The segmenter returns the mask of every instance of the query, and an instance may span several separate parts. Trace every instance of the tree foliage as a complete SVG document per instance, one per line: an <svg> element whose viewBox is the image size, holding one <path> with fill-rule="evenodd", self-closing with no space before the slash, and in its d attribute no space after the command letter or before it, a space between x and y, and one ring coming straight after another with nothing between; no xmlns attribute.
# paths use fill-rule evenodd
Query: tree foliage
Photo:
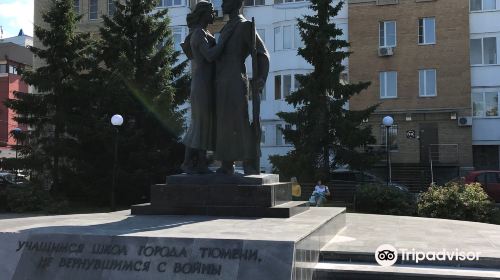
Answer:
<svg viewBox="0 0 500 280"><path fill-rule="evenodd" d="M164 182L166 176L176 172L183 157L183 148L178 139L184 128L183 112L177 107L186 100L188 79L184 74L186 62L178 62L179 52L174 50L173 39L166 10L155 12L156 0L128 0L123 3L115 2L116 10L112 17L104 16L104 24L100 31L99 51L96 55L101 66L93 71L95 92L100 93L95 97L92 123L95 125L80 132L79 138L85 148L79 169L92 177L80 182L91 182L94 186L93 190L99 190L98 186L111 183L110 172L113 162L113 140L118 130L118 157L117 198L122 203L137 203L139 198L145 199L152 184ZM115 131L110 123L110 119L115 113L124 117L124 124ZM95 130L106 132L96 137Z"/></svg>
<svg viewBox="0 0 500 280"><path fill-rule="evenodd" d="M6 104L17 112L19 122L30 126L34 130L28 137L25 158L31 158L29 169L45 170L47 165L56 170L51 178L59 178L59 190L71 199L83 199L96 204L108 204L114 156L114 141L118 138L117 199L122 204L136 203L146 198L150 185L164 182L166 176L176 172L183 157L183 146L178 141L184 127L183 111L177 108L187 99L189 77L185 73L186 62L178 62L179 52L174 50L173 41L166 10L155 12L157 0L128 0L123 3L115 1L116 10L112 17L103 16L104 20L96 41L89 34L77 32L76 24L79 18L73 11L73 0L51 0L52 5L43 18L48 28L36 27L35 34L43 44L43 48L33 48L34 53L45 65L23 73L23 79L43 94L17 95L17 99L9 100ZM124 119L123 125L116 129L109 121L114 114L121 114Z"/></svg>
<svg viewBox="0 0 500 280"><path fill-rule="evenodd" d="M294 144L294 149L284 156L272 156L270 159L275 169L286 177L295 176L307 181L313 177L327 177L330 171L338 165L349 165L354 168L360 168L372 158L358 150L358 148L376 142L369 127L362 124L376 108L376 105L361 111L348 110L347 105L350 98L364 90L369 86L370 82L346 83L340 77L346 68L341 62L351 54L346 49L350 44L340 38L342 32L333 21L345 3L341 0L337 5L333 5L331 0L311 0L310 8L314 11L314 15L306 16L298 21L301 36L306 45L298 50L298 54L315 68L311 73L297 77L299 84L298 90L289 95L285 100L296 109L292 112L281 112L277 115L292 126L284 131L285 140Z"/></svg>
<svg viewBox="0 0 500 280"><path fill-rule="evenodd" d="M49 9L43 16L46 27L34 26L34 32L43 47L29 47L36 59L40 61L43 65L33 70L24 68L20 71L24 81L35 88L38 94L15 93L16 99L7 100L5 103L7 107L16 111L15 121L30 128L30 135L25 138L21 152L30 163L30 168L34 169L50 183L54 192L61 192L62 175L70 167L75 156L74 149L77 144L75 134L78 124L85 115L80 112L82 103L86 98L85 89L89 78L88 73L96 64L93 54L95 49L88 33L76 33L77 23L80 17L73 12L73 3L69 0L63 1L52 1Z"/></svg>

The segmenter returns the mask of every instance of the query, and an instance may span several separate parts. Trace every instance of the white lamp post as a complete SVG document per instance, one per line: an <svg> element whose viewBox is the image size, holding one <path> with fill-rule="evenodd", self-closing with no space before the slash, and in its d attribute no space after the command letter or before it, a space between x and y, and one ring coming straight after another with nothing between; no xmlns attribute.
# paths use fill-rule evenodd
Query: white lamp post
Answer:
<svg viewBox="0 0 500 280"><path fill-rule="evenodd" d="M392 178L391 161L389 143L389 130L392 125L393 125L394 121L394 120L391 116L387 116L383 118L383 124L386 128L386 142L387 162L387 185L391 184L392 182Z"/></svg>
<svg viewBox="0 0 500 280"><path fill-rule="evenodd" d="M116 132L115 136L114 147L114 159L112 176L111 195L111 209L113 212L116 208L115 189L116 175L118 163L117 159L118 149L118 144L119 128L123 123L123 117L118 114L114 114L111 119L111 123L114 127Z"/></svg>

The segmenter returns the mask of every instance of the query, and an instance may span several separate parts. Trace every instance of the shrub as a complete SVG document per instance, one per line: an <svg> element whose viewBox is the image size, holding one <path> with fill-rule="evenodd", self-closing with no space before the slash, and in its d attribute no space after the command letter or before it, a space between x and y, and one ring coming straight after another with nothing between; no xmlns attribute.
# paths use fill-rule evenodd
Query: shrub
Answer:
<svg viewBox="0 0 500 280"><path fill-rule="evenodd" d="M426 217L483 222L488 222L493 218L494 205L479 183L467 184L459 182L452 182L447 184L443 187L439 186L431 186L427 192L421 194L418 204L418 215Z"/></svg>
<svg viewBox="0 0 500 280"><path fill-rule="evenodd" d="M492 216L491 223L500 225L500 208L497 208L493 211Z"/></svg>
<svg viewBox="0 0 500 280"><path fill-rule="evenodd" d="M43 210L44 206L50 198L47 192L39 188L32 186L25 186L19 187L9 187L7 190L7 210L18 213L39 211Z"/></svg>
<svg viewBox="0 0 500 280"><path fill-rule="evenodd" d="M6 202L3 210L17 213L32 212L36 212L41 211L50 214L57 214L66 213L69 209L69 203L64 199L54 199L50 194L48 190L46 190L35 184L22 186L8 187L5 190L4 198ZM3 198L0 195L0 200Z"/></svg>
<svg viewBox="0 0 500 280"><path fill-rule="evenodd" d="M416 212L416 205L414 196L410 193L404 192L395 188L377 184L367 184L359 187L356 192L356 210L359 212L375 214L398 215L414 215Z"/></svg>
<svg viewBox="0 0 500 280"><path fill-rule="evenodd" d="M3 187L0 187L0 211L6 211L7 209L7 189Z"/></svg>

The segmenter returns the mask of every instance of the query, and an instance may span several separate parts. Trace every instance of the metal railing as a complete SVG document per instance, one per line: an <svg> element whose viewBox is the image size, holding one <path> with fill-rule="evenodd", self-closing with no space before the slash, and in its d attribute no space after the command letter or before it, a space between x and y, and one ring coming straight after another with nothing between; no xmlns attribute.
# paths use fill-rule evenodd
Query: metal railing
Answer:
<svg viewBox="0 0 500 280"><path fill-rule="evenodd" d="M459 163L459 144L430 144L428 148L429 148L429 158L432 183L435 183L434 176L434 166L437 164L455 164Z"/></svg>

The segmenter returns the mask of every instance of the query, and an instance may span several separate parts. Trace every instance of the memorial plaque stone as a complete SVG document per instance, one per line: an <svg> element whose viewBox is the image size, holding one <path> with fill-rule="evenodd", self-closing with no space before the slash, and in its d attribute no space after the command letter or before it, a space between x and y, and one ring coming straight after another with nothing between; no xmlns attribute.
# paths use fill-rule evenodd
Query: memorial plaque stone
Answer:
<svg viewBox="0 0 500 280"><path fill-rule="evenodd" d="M26 239L11 240L9 248L11 252L3 251L11 256L19 255L19 262L12 276L12 280L26 280L30 279L45 280L63 279L80 280L118 279L122 280L135 279L187 279L191 280L214 279L238 279L242 280L259 279L291 279L293 264L294 243L283 241L228 240L181 238L166 238L74 235L64 234L35 234ZM12 271L6 271L5 275L12 274Z"/></svg>
<svg viewBox="0 0 500 280"><path fill-rule="evenodd" d="M345 208L315 208L289 218L239 218L196 216L131 216L128 211L108 213L53 216L0 220L0 280L196 280L207 279L230 280L312 280L315 266L318 262L320 249L338 232L345 226Z"/></svg>

